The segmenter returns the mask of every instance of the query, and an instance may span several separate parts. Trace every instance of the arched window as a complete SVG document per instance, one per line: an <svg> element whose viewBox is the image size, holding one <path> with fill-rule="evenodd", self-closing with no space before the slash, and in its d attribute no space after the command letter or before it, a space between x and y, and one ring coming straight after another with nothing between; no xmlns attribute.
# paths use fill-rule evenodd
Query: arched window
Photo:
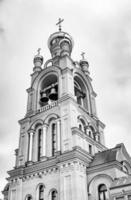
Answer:
<svg viewBox="0 0 131 200"><path fill-rule="evenodd" d="M96 140L95 133L95 131L93 127L91 126L90 125L87 129L89 130L87 131L89 136L90 137L95 140Z"/></svg>
<svg viewBox="0 0 131 200"><path fill-rule="evenodd" d="M26 200L32 200L33 199L31 195L27 195L25 199Z"/></svg>
<svg viewBox="0 0 131 200"><path fill-rule="evenodd" d="M88 110L89 113L89 105L90 107L89 102L89 91L85 83L84 84L84 80L80 77L76 76L74 78L74 92L77 103L87 110Z"/></svg>
<svg viewBox="0 0 131 200"><path fill-rule="evenodd" d="M42 155L42 129L40 129L42 128L38 129L38 160L39 162Z"/></svg>
<svg viewBox="0 0 131 200"><path fill-rule="evenodd" d="M109 198L108 197L108 193L107 188L105 184L101 184L100 186L99 184L98 190L99 200L108 200Z"/></svg>
<svg viewBox="0 0 131 200"><path fill-rule="evenodd" d="M42 185L39 186L39 191L38 196L39 194L38 199L39 200L44 200L44 186Z"/></svg>
<svg viewBox="0 0 131 200"><path fill-rule="evenodd" d="M57 191L55 190L54 189L51 193L51 200L57 200Z"/></svg>
<svg viewBox="0 0 131 200"><path fill-rule="evenodd" d="M79 105L83 106L83 98L85 97L83 92L82 91L82 90L79 84L75 81L74 84L74 89L77 102Z"/></svg>
<svg viewBox="0 0 131 200"><path fill-rule="evenodd" d="M56 123L53 123L51 128L52 134L52 156L54 156L56 151Z"/></svg>
<svg viewBox="0 0 131 200"><path fill-rule="evenodd" d="M78 117L78 121L79 129L80 130L83 132L86 132L85 126L86 128L86 123L85 122L82 118Z"/></svg>
<svg viewBox="0 0 131 200"><path fill-rule="evenodd" d="M83 125L79 124L79 129L82 130L82 126Z"/></svg>

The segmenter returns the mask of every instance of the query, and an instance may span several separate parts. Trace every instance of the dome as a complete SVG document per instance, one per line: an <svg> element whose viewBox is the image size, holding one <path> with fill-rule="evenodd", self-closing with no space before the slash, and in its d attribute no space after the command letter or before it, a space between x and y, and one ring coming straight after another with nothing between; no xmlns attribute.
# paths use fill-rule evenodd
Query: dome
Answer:
<svg viewBox="0 0 131 200"><path fill-rule="evenodd" d="M40 55L40 49L41 51L40 47L38 50L38 54L36 55L35 56L33 60L34 66L33 70L36 72L37 71L41 71L41 67L43 63L43 57L44 56Z"/></svg>
<svg viewBox="0 0 131 200"><path fill-rule="evenodd" d="M88 74L89 73L88 68L89 68L89 64L87 60L86 60L84 56L85 54L85 52L83 52L81 53L82 59L81 58L80 63L81 69L86 73L84 74Z"/></svg>
<svg viewBox="0 0 131 200"><path fill-rule="evenodd" d="M33 61L35 65L37 62L40 62L42 66L43 62L43 56L41 55L35 55L34 60Z"/></svg>
<svg viewBox="0 0 131 200"><path fill-rule="evenodd" d="M57 56L69 55L70 57L74 44L73 38L68 34L68 33L60 31L58 32L54 32L56 33L51 34L48 40L48 47L50 50L51 54L53 58Z"/></svg>

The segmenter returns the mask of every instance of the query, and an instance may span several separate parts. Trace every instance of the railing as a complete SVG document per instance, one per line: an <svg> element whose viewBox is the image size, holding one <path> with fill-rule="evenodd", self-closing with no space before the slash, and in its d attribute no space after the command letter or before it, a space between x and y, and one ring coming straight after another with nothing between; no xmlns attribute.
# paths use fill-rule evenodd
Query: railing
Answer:
<svg viewBox="0 0 131 200"><path fill-rule="evenodd" d="M39 109L38 112L42 112L50 109L53 107L57 106L58 105L58 101L55 101L50 104L44 106Z"/></svg>

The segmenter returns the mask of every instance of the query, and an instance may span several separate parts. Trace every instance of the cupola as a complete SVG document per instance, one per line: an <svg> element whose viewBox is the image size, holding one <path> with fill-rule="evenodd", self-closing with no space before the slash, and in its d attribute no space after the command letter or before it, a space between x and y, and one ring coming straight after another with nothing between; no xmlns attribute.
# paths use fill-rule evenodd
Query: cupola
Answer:
<svg viewBox="0 0 131 200"><path fill-rule="evenodd" d="M86 54L83 52L81 53L82 59L80 61L80 65L82 70L85 74L89 74L89 69L88 71L89 67L89 64L87 60L86 60L84 55Z"/></svg>
<svg viewBox="0 0 131 200"><path fill-rule="evenodd" d="M52 57L53 58L60 56L62 56L66 55L70 56L74 45L74 43L73 39L68 33L61 31L61 22L64 20L59 19L59 22L55 25L59 25L59 32L54 32L56 33L51 34L48 40L48 46L50 50Z"/></svg>
<svg viewBox="0 0 131 200"><path fill-rule="evenodd" d="M37 51L38 51L37 56L36 54L33 60L34 66L33 71L36 72L41 71L42 68L41 67L43 63L43 57L44 56L40 55L40 49L41 51L40 47Z"/></svg>

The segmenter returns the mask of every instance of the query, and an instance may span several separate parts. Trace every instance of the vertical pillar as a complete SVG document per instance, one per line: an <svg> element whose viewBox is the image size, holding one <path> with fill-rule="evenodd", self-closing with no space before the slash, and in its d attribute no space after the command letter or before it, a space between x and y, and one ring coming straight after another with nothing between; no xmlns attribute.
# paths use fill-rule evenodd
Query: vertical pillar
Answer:
<svg viewBox="0 0 131 200"><path fill-rule="evenodd" d="M32 157L33 143L33 132L30 132L29 135L29 148L28 161L32 161Z"/></svg>
<svg viewBox="0 0 131 200"><path fill-rule="evenodd" d="M85 131L87 135L89 135L88 130L88 126L85 126Z"/></svg>
<svg viewBox="0 0 131 200"><path fill-rule="evenodd" d="M60 149L61 141L61 124L59 119L57 122L57 151L58 151L62 150Z"/></svg>
<svg viewBox="0 0 131 200"><path fill-rule="evenodd" d="M46 139L47 129L47 125L45 123L43 126L43 157L47 156L46 155Z"/></svg>

